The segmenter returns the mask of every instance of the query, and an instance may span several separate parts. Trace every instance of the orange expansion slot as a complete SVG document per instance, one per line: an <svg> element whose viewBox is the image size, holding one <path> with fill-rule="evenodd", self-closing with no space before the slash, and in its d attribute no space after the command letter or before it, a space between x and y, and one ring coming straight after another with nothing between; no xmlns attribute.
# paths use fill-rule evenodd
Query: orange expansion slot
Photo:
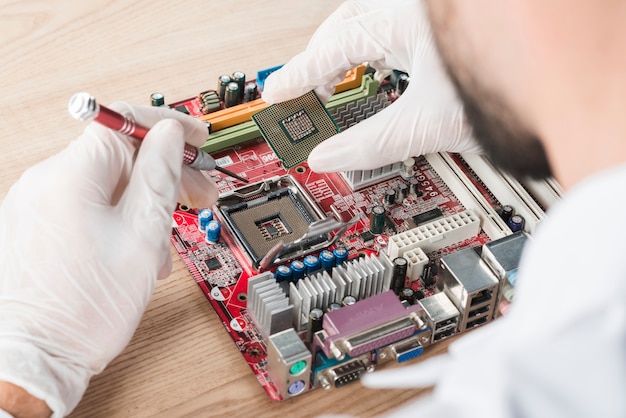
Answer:
<svg viewBox="0 0 626 418"><path fill-rule="evenodd" d="M251 115L265 108L269 105L261 99L256 100L228 108L202 116L199 119L203 121L207 121L211 123L211 132L215 132L247 121L251 121ZM335 93L338 93L356 88L361 85L365 69L365 65L361 65L347 72L344 80L336 85Z"/></svg>

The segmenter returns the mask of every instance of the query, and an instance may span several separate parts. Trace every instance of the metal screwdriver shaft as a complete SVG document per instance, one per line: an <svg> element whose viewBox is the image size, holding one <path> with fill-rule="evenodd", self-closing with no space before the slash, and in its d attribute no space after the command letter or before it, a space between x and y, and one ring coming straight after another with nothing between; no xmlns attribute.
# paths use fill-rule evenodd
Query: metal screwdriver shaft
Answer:
<svg viewBox="0 0 626 418"><path fill-rule="evenodd" d="M109 128L143 141L149 129L138 124L134 120L97 103L94 97L84 92L80 92L73 95L68 104L68 110L71 116L81 121L92 120L97 122ZM248 180L228 170L218 166L213 158L207 153L189 144L185 143L183 158L183 162L190 167L199 170L212 170L214 169L248 184Z"/></svg>

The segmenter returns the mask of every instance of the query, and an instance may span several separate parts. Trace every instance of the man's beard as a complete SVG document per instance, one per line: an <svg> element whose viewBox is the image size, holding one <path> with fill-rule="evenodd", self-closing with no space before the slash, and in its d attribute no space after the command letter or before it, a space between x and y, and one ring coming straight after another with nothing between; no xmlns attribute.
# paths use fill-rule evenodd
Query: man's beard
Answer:
<svg viewBox="0 0 626 418"><path fill-rule="evenodd" d="M485 152L495 165L519 178L528 177L540 179L552 176L552 172L543 146L538 136L524 126L522 122L508 104L497 92L491 91L480 82L479 74L474 74L476 67L462 65L456 50L462 43L455 40L451 33L446 32L449 28L451 22L437 22L436 13L430 12L432 27L439 51L448 73L464 105L465 114L473 128L477 142L482 146Z"/></svg>

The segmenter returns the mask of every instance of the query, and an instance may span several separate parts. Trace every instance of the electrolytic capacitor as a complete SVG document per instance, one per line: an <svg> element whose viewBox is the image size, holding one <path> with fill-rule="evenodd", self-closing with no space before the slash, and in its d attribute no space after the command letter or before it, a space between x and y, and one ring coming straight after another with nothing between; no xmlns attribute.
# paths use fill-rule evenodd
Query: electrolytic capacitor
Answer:
<svg viewBox="0 0 626 418"><path fill-rule="evenodd" d="M506 222L508 223L514 212L514 208L512 206L508 205L503 205L500 212L500 217Z"/></svg>
<svg viewBox="0 0 626 418"><path fill-rule="evenodd" d="M393 270L391 282L391 289L398 295L405 286L406 277L407 273L408 265L408 261L403 257L398 257L393 260Z"/></svg>
<svg viewBox="0 0 626 418"><path fill-rule="evenodd" d="M246 74L240 71L234 71L232 75L232 81L236 82L238 84L239 90L239 100L240 102L243 98L244 91L246 79Z"/></svg>
<svg viewBox="0 0 626 418"><path fill-rule="evenodd" d="M402 95L409 85L410 79L408 75L403 73L404 74L400 74L397 81L397 85L396 92L398 95Z"/></svg>
<svg viewBox="0 0 626 418"><path fill-rule="evenodd" d="M224 106L227 108L235 106L239 104L239 96L240 92L239 85L235 82L231 82L227 84L224 100Z"/></svg>
<svg viewBox="0 0 626 418"><path fill-rule="evenodd" d="M346 247L341 246L336 248L333 251L336 261L336 266L340 266L342 264L347 260L348 256L348 251Z"/></svg>
<svg viewBox="0 0 626 418"><path fill-rule="evenodd" d="M307 343L311 343L313 339L314 334L322 329L323 310L317 308L312 308L309 314L307 327L306 340Z"/></svg>
<svg viewBox="0 0 626 418"><path fill-rule="evenodd" d="M370 216L370 232L373 234L378 235L383 233L385 221L385 215L386 211L383 205L375 205L372 209Z"/></svg>
<svg viewBox="0 0 626 418"><path fill-rule="evenodd" d="M314 255L307 255L306 257L305 255L303 262L305 266L305 270L307 275L312 273L320 269L320 262L318 257Z"/></svg>
<svg viewBox="0 0 626 418"><path fill-rule="evenodd" d="M198 229L202 232L206 232L206 229L208 224L212 219L213 221L213 214L212 210L208 209L203 209L198 212Z"/></svg>
<svg viewBox="0 0 626 418"><path fill-rule="evenodd" d="M291 267L292 274L291 281L296 282L302 278L303 276L304 278L305 270L305 266L303 262L299 260L294 260L291 264L290 269Z"/></svg>
<svg viewBox="0 0 626 418"><path fill-rule="evenodd" d="M330 272L335 265L335 258L334 253L328 250L324 250L320 252L319 257L322 270L323 269L329 272Z"/></svg>
<svg viewBox="0 0 626 418"><path fill-rule="evenodd" d="M250 82L245 84L244 91L243 101L248 102L252 101L256 99L258 94L258 88L255 82Z"/></svg>
<svg viewBox="0 0 626 418"><path fill-rule="evenodd" d="M514 215L512 216L511 216L507 223L512 232L516 232L521 231L524 227L525 223L525 219L522 216L518 215Z"/></svg>
<svg viewBox="0 0 626 418"><path fill-rule="evenodd" d="M398 204L401 204L407 196L408 194L408 188L407 184L403 183L399 183L396 189L396 199L395 199Z"/></svg>
<svg viewBox="0 0 626 418"><path fill-rule="evenodd" d="M220 99L224 101L225 99L225 95L227 86L232 80L230 76L228 75L222 75L218 77L218 83L217 90L219 94Z"/></svg>
<svg viewBox="0 0 626 418"><path fill-rule="evenodd" d="M414 158L410 158L408 159L403 161L402 164L402 168L401 175L404 179L408 180L414 176L414 170L415 160Z"/></svg>
<svg viewBox="0 0 626 418"><path fill-rule="evenodd" d="M351 295L346 295L342 300L342 305L345 306L349 306L355 304L357 301L355 297Z"/></svg>
<svg viewBox="0 0 626 418"><path fill-rule="evenodd" d="M283 265L279 265L281 266L278 266L275 272L275 278L277 282L282 282L291 280L292 276L292 271L289 266Z"/></svg>
<svg viewBox="0 0 626 418"><path fill-rule="evenodd" d="M221 226L220 222L215 220L210 220L212 221L209 221L206 227L206 241L210 243L216 243L218 242L220 238Z"/></svg>
<svg viewBox="0 0 626 418"><path fill-rule="evenodd" d="M150 97L151 101L151 106L159 107L165 105L164 96L163 94L159 92L154 92L156 93L152 93Z"/></svg>
<svg viewBox="0 0 626 418"><path fill-rule="evenodd" d="M385 207L386 206L390 206L394 204L395 202L396 197L396 193L394 189L390 188L385 191L384 200Z"/></svg>
<svg viewBox="0 0 626 418"><path fill-rule="evenodd" d="M418 197L422 195L422 193L419 189L419 182L416 178L412 178L408 180L409 194Z"/></svg>
<svg viewBox="0 0 626 418"><path fill-rule="evenodd" d="M399 299L402 301L406 301L410 304L413 305L415 301L415 292L410 288L402 288L399 294Z"/></svg>
<svg viewBox="0 0 626 418"><path fill-rule="evenodd" d="M329 312L337 310L341 308L341 304L334 302L332 303L330 303L327 309L327 312Z"/></svg>

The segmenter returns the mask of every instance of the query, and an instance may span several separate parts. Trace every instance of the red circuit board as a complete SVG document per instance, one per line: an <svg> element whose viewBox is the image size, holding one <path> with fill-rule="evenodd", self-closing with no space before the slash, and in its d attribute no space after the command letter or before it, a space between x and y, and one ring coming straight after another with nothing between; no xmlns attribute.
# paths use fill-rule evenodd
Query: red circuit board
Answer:
<svg viewBox="0 0 626 418"><path fill-rule="evenodd" d="M414 169L422 195L418 197L411 195L401 203L388 207L388 213L393 225L385 227L385 232L366 242L360 235L369 230L369 214L373 206L382 203L384 191L404 180L399 177L390 179L355 192L351 191L341 175L336 173L324 174L312 172L305 163L286 171L267 143L261 138L217 152L212 155L220 165L248 179L253 183L274 176L291 175L308 193L326 215L333 216L332 205L340 214L345 222L356 215L361 217L340 239L337 245L347 246L351 259L363 252L378 253L386 248L389 236L415 227L411 217L438 207L445 216L460 212L465 209L423 157L416 158ZM172 242L192 275L220 318L238 348L261 384L274 401L283 399L270 380L267 370L266 347L260 334L255 328L246 312L246 296L248 279L257 273L229 231L223 228L220 242L213 244L205 242L205 234L198 230L197 210L178 210L174 213L175 226L172 232ZM429 255L433 260L459 248L479 246L488 241L487 235L482 233L476 237ZM242 184L217 172L211 173L221 193L235 189ZM414 289L419 288L419 281L411 283ZM428 295L432 293L432 289L421 289Z"/></svg>

